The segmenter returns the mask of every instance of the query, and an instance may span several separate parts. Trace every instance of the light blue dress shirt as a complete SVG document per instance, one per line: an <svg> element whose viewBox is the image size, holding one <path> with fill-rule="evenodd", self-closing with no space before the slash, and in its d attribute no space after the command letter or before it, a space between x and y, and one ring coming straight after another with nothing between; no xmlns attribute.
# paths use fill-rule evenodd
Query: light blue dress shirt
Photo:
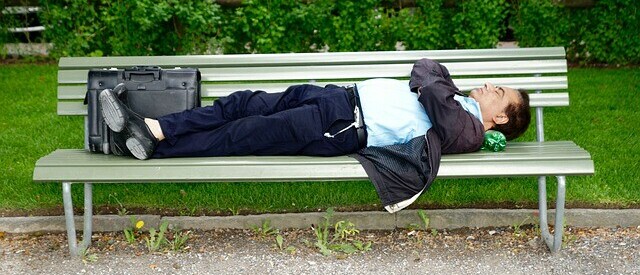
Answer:
<svg viewBox="0 0 640 275"><path fill-rule="evenodd" d="M364 120L368 136L367 141L367 146L382 146L406 143L416 137L423 135L433 126L423 106L418 100L418 95L410 91L408 81L403 81L383 78L366 80L356 84L360 98ZM480 107L474 99L457 95L453 98L462 104L464 109L482 121Z"/></svg>

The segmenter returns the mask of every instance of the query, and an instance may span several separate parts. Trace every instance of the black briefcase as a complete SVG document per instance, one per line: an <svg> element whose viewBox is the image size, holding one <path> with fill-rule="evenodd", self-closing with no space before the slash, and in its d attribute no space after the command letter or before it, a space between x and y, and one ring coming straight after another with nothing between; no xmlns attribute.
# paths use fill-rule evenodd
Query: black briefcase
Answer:
<svg viewBox="0 0 640 275"><path fill-rule="evenodd" d="M111 132L108 128L101 114L98 98L99 93L105 89L112 89L120 83L124 83L127 91L120 95L120 100L127 104L131 109L144 117L153 118L194 108L200 106L201 75L198 69L190 68L163 69L159 67L143 66L126 69L91 69L88 74L87 91L84 104L88 107L88 113L85 134L86 150L93 152L101 152L105 154L115 153L120 154L120 150L114 150L115 143Z"/></svg>

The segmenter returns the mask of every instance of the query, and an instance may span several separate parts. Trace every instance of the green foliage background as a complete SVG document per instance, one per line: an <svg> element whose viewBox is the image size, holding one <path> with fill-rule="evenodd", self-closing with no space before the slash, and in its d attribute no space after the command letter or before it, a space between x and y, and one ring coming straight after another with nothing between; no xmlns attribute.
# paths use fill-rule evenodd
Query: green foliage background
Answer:
<svg viewBox="0 0 640 275"><path fill-rule="evenodd" d="M208 52L215 48L220 24L220 11L218 6L211 1L147 0L138 0L134 1L120 0L88 1L84 0L46 0L41 3L45 10L42 14L42 20L48 26L44 36L55 45L52 55L57 56L79 56L126 55L170 55Z"/></svg>
<svg viewBox="0 0 640 275"><path fill-rule="evenodd" d="M640 64L640 1L634 0L598 0L593 8L567 9L549 0L520 0L515 10L516 15L513 21L514 31L520 45L526 47L563 45L567 50L569 60L585 63L601 62L615 64Z"/></svg>
<svg viewBox="0 0 640 275"><path fill-rule="evenodd" d="M640 64L640 19L638 14L639 0L597 0L592 8L566 8L558 0L457 0L453 6L446 6L443 0L416 0L414 7L403 7L396 0L369 0L351 1L329 0L246 0L238 7L221 7L213 0L140 0L136 1L116 0L40 0L43 9L40 19L47 28L44 34L46 40L55 44L51 56L102 56L296 52L341 51L405 50L475 48L492 48L507 31L507 26L511 27L520 46L526 47L549 46L565 46L570 60L585 63ZM9 25L10 16L0 16L0 24ZM0 32L0 44L7 40L7 34Z"/></svg>

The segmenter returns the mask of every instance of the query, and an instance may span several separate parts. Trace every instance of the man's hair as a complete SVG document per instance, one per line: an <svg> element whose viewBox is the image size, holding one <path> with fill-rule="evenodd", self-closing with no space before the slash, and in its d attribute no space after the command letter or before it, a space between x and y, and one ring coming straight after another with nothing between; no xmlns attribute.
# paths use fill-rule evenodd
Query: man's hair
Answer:
<svg viewBox="0 0 640 275"><path fill-rule="evenodd" d="M498 124L494 125L493 130L497 130L504 134L507 140L511 140L516 138L523 134L528 128L531 120L530 106L529 101L529 97L528 93L524 90L519 89L518 92L519 92L521 101L518 103L511 103L506 107L505 112L508 118L508 122L504 124Z"/></svg>

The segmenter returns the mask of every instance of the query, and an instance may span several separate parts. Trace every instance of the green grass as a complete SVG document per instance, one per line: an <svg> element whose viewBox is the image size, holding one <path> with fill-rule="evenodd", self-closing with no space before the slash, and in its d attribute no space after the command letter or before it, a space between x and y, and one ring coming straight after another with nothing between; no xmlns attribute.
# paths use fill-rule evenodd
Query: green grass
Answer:
<svg viewBox="0 0 640 275"><path fill-rule="evenodd" d="M571 69L569 75L571 107L545 109L545 132L547 140L572 140L590 152L595 162L596 175L587 177L568 177L567 201L570 206L614 207L637 207L640 203L640 176L638 160L640 149L638 134L640 127L640 96L640 69ZM10 213L39 214L44 209L55 209L46 213L61 214L61 186L55 183L35 183L31 180L34 165L37 159L58 148L82 148L82 117L56 116L56 65L21 65L0 66L0 198L0 208ZM165 212L181 214L209 213L315 211L329 207L349 209L381 209L376 192L368 181L355 182L285 183L252 183L128 184L99 184L94 187L94 202L100 209L117 208L120 201L128 209L137 212ZM531 207L537 204L537 184L534 178L482 179L436 180L429 191L411 207ZM74 202L81 207L82 186L77 184L74 188ZM534 127L520 140L534 140ZM549 183L550 200L554 201L554 185Z"/></svg>

